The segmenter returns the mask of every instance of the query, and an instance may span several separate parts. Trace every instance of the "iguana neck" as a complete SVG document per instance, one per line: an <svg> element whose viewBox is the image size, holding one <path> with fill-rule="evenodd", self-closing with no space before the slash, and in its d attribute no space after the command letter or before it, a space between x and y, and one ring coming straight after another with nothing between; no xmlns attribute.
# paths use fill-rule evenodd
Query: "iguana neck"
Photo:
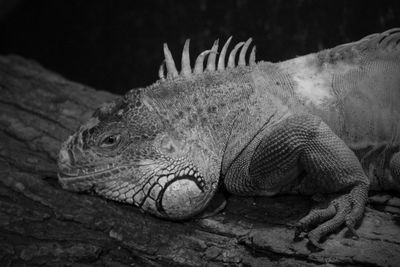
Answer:
<svg viewBox="0 0 400 267"><path fill-rule="evenodd" d="M210 146L221 159L237 117L254 91L250 68L248 68L235 69L225 73L205 73L195 79L176 81L164 81L147 88L145 92L144 101L150 106L161 116L166 126L179 132L197 131L201 131L210 137Z"/></svg>

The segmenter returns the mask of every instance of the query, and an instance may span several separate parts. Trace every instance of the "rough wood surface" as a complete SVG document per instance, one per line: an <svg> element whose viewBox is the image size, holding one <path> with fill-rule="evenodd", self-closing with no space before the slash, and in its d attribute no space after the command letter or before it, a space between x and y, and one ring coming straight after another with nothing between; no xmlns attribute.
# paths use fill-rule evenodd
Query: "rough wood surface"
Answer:
<svg viewBox="0 0 400 267"><path fill-rule="evenodd" d="M294 231L291 226L309 211L314 203L307 197L287 196L272 198L243 198L228 196L228 204L224 211L208 218L179 222L164 221L143 213L131 206L105 200L94 196L63 191L57 183L55 163L60 143L102 102L112 99L115 95L99 91L71 82L56 74L44 69L39 65L15 56L0 57L0 260L2 266L19 265L56 265L159 266L221 266L294 266L341 265L376 266L400 266L400 238L399 199L392 195L380 194L372 197L364 219L359 229L360 239L356 240L347 237L345 229L328 237L324 243L325 250L318 252L312 251L307 245L307 240L293 241Z"/></svg>

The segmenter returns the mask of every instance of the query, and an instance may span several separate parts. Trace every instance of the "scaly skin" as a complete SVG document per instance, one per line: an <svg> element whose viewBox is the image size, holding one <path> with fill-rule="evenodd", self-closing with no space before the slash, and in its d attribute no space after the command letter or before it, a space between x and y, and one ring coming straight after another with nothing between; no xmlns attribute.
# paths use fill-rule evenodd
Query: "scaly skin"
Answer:
<svg viewBox="0 0 400 267"><path fill-rule="evenodd" d="M131 203L157 216L173 220L190 218L205 208L221 183L232 193L245 195L303 194L307 195L341 193L325 210L313 210L298 223L297 235L312 225L321 224L307 234L310 242L317 247L320 238L344 224L353 232L356 224L362 217L369 188L376 190L400 189L399 123L400 117L400 29L394 29L383 33L369 36L359 41L276 64L265 62L255 63L254 48L247 65L245 61L246 51L252 39L235 46L225 69L225 55L230 39L221 50L218 65L215 61L218 42L214 43L212 49L201 54L192 70L189 60L189 41L185 43L182 59L182 69L179 75L168 48L164 44L165 62L168 72L165 80L163 65L160 69L160 80L148 87L130 91L123 97L103 105L94 113L92 118L63 144L59 158L59 181L65 189L76 191L93 191L106 198ZM238 66L235 66L235 51L240 51ZM207 70L203 69L203 59L208 54Z"/></svg>

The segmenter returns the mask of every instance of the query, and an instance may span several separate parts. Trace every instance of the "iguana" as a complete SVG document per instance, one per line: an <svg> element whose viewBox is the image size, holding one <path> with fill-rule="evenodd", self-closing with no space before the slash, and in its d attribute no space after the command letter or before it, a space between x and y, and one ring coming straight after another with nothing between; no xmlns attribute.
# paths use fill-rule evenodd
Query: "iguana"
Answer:
<svg viewBox="0 0 400 267"><path fill-rule="evenodd" d="M340 193L325 209L314 209L297 224L297 234L307 232L309 241L318 247L320 238L345 224L352 233L358 221L362 218L369 190L400 190L400 27L382 33L370 35L358 41L278 63L255 62L255 45L246 61L252 39L237 44L226 58L230 37L218 53L218 39L209 50L200 53L192 69L189 54L189 39L184 45L181 62L181 69L179 73L166 43L163 48L165 59L159 70L159 80L148 87L131 90L124 96L103 105L95 111L92 117L64 142L59 154L59 181L63 188L74 191L92 191L106 198L132 204L159 217L175 220L190 218L202 211L222 184L231 193L246 196L271 196L279 194L301 194L306 195ZM308 232L308 227L316 225L314 229Z"/></svg>

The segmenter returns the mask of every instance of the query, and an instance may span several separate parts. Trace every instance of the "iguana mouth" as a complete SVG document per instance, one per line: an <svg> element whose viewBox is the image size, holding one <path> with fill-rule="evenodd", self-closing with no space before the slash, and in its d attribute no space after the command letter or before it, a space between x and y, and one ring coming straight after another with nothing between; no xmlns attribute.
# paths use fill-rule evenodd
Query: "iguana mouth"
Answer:
<svg viewBox="0 0 400 267"><path fill-rule="evenodd" d="M115 167L111 164L107 165L92 167L88 167L77 169L68 168L64 166L59 168L58 177L59 182L64 189L76 191L85 191L91 189L94 182L99 182L108 178L114 175L125 172L134 167L133 166L127 165Z"/></svg>
<svg viewBox="0 0 400 267"><path fill-rule="evenodd" d="M59 169L59 175L63 178L71 178L86 177L102 173L111 171L119 168L121 167L115 167L115 165L113 164L104 164L106 165L94 166L83 167L77 168L72 168L74 167L68 165L60 166Z"/></svg>

